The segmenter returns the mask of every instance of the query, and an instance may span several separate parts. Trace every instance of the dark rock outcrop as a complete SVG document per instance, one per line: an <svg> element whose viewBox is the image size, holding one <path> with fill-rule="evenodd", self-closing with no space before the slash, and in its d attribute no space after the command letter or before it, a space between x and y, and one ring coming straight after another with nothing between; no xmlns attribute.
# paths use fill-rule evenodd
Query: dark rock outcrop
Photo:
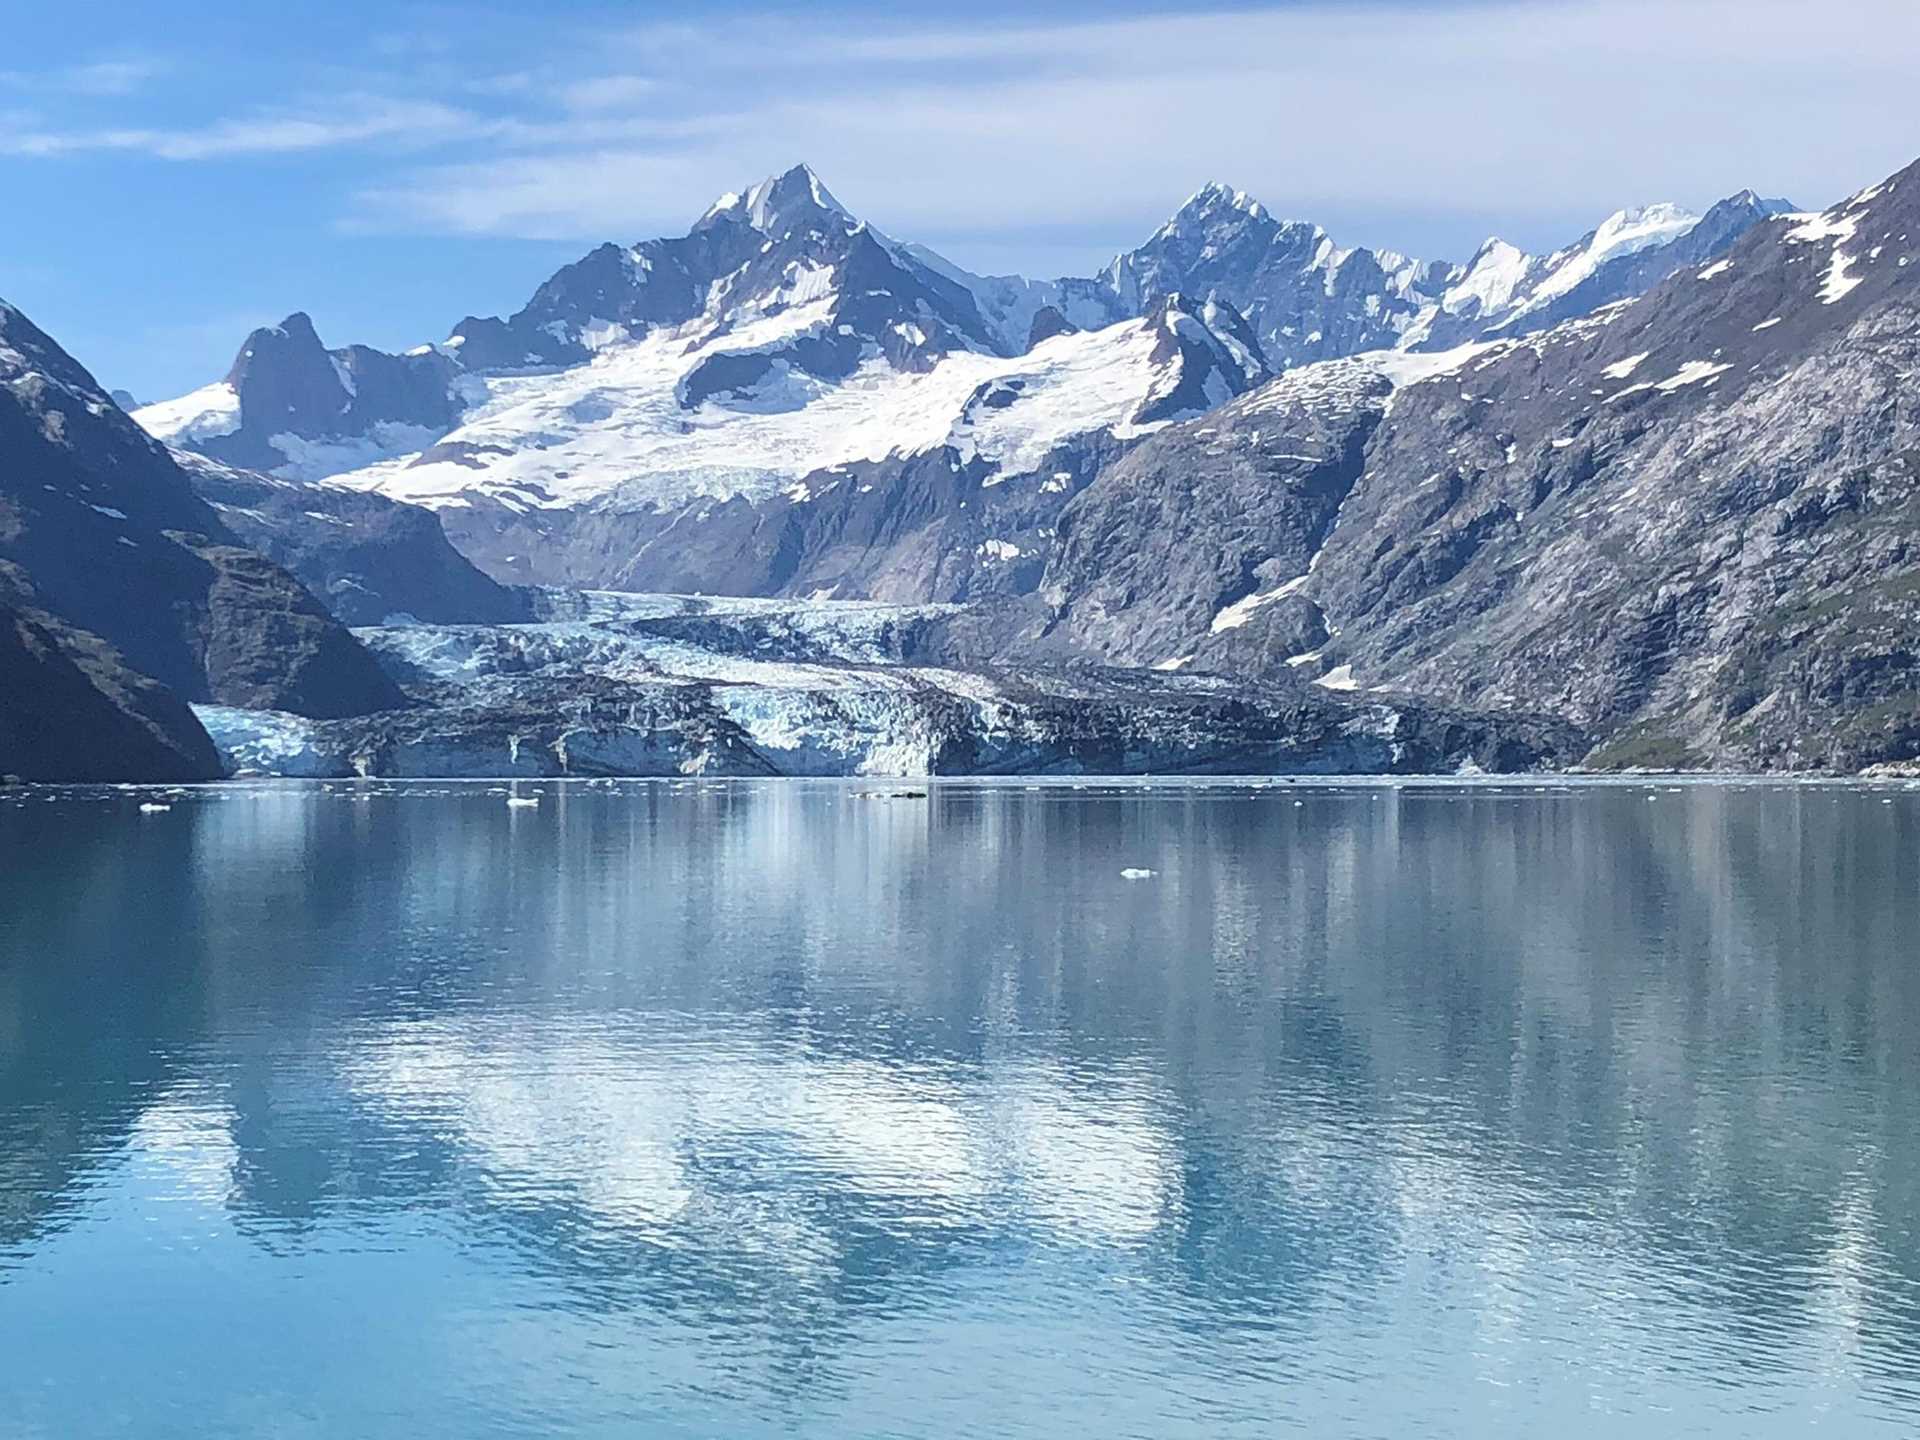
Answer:
<svg viewBox="0 0 1920 1440"><path fill-rule="evenodd" d="M219 464L189 451L175 456L196 492L246 545L296 576L342 623L350 626L377 625L401 616L431 623L506 623L527 618L526 596L487 577L450 544L435 513L376 494L283 479Z"/></svg>
<svg viewBox="0 0 1920 1440"><path fill-rule="evenodd" d="M0 304L0 551L16 605L30 606L111 644L131 668L191 700L209 699L338 716L399 705L403 698L356 642L285 570L246 550L192 489L167 452L112 403L79 365L15 310Z"/></svg>
<svg viewBox="0 0 1920 1440"><path fill-rule="evenodd" d="M163 686L129 669L109 645L44 615L0 603L0 773L28 781L55 782L139 781L176 782L213 780L223 773L213 744L184 702Z"/></svg>

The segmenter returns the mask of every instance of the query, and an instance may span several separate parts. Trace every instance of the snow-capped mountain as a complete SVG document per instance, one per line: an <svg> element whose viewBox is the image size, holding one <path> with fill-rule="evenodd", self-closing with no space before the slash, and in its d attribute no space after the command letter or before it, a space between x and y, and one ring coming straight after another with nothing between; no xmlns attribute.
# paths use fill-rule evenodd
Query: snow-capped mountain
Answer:
<svg viewBox="0 0 1920 1440"><path fill-rule="evenodd" d="M1711 262L1760 221L1793 210L1786 200L1764 200L1748 189L1717 204L1701 217L1669 203L1616 212L1574 244L1546 256L1531 256L1496 238L1487 241L1469 263L1449 273L1436 305L1425 308L1397 342L1404 348L1443 349L1472 340L1533 333L1643 293L1678 270Z"/></svg>
<svg viewBox="0 0 1920 1440"><path fill-rule="evenodd" d="M1319 225L1280 219L1246 192L1211 183L1194 194L1144 245L1118 256L1094 278L1045 281L970 275L922 249L915 256L970 289L1002 347L1016 347L1042 317L1091 329L1141 312L1171 293L1219 297L1243 313L1276 370L1385 348L1435 350L1505 334L1529 333L1643 292L1677 269L1710 260L1759 220L1792 208L1744 191L1699 216L1667 204L1617 212L1575 243L1548 255L1532 255L1493 237L1464 265L1412 259L1393 251L1341 247Z"/></svg>
<svg viewBox="0 0 1920 1440"><path fill-rule="evenodd" d="M1056 521L1061 539L1036 587L1038 615L1015 650L1250 675L1293 673L1329 687L1389 690L1560 715L1596 735L1596 765L1853 769L1920 756L1920 555L1912 542L1920 476L1920 164L1822 213L1770 215L1713 258L1671 274L1645 295L1538 332L1431 355L1381 354L1298 368L1200 421L1145 439L1083 489ZM1661 219L1643 216L1589 246L1630 244Z"/></svg>
<svg viewBox="0 0 1920 1440"><path fill-rule="evenodd" d="M518 508L605 505L652 510L700 499L773 496L818 470L953 447L962 460L984 455L1002 475L1029 473L1074 434L1124 440L1240 393L1272 369L1382 348L1446 348L1484 335L1538 327L1639 290L1731 241L1769 207L1745 194L1698 220L1669 206L1617 215L1566 251L1535 258L1493 241L1468 266L1451 266L1335 244L1318 226L1279 220L1244 192L1207 185L1152 237L1093 277L1044 281L973 276L929 250L893 240L850 214L809 168L801 166L716 201L685 236L597 249L555 274L509 319L464 318L445 340L393 356L358 345L328 351L303 314L251 335L222 382L136 412L140 423L163 441L233 464L441 505L483 497Z"/></svg>
<svg viewBox="0 0 1920 1440"><path fill-rule="evenodd" d="M911 349L889 355L871 338L842 365L809 352L846 326L842 289L810 273L816 292L758 308L721 310L604 346L586 362L552 372L486 377L486 395L445 436L418 454L333 476L335 483L439 508L486 498L512 508L568 508L593 503L625 509L658 509L700 499L766 499L820 470L952 448L961 463L979 458L997 475L1035 474L1057 446L1093 431L1129 438L1204 410L1256 385L1270 373L1244 322L1226 306L1168 297L1150 316L1092 332L1062 334L1015 358L964 348L926 364L921 347L935 343L935 334L914 321L885 321Z"/></svg>
<svg viewBox="0 0 1920 1440"><path fill-rule="evenodd" d="M52 614L172 665L183 694L229 700L229 655L198 652L202 580L210 616L250 592L243 660L258 662L291 583L229 542L253 544L355 618L386 620L377 648L409 705L323 724L222 719L225 752L298 754L322 772L496 765L502 750L537 767L887 765L924 739L916 765L1226 764L1256 753L1286 764L1443 764L1458 706L1504 713L1481 737L1519 765L1590 752L1591 763L1853 769L1920 758L1920 566L1911 543L1920 425L1920 165L1817 215L1740 194L1696 218L1667 205L1618 214L1552 256L1492 243L1459 267L1349 250L1225 187L1206 188L1148 242L1091 278L1036 282L978 277L863 225L804 168L719 200L684 238L596 251L548 281L525 309L399 356L325 347L303 316L250 337L228 379L137 418L195 456L190 481L38 333L0 308L0 379L24 405L7 435L34 462L0 474L1 583L18 571L30 586L1 596L0 669L64 684L43 662ZM499 622L573 602L503 583L757 597L786 608L713 628L677 610L585 634ZM1438 705L1436 743L1419 753L1341 751L1330 735L1381 724L1407 694ZM803 619L832 611L869 627L884 655L820 650ZM168 551L192 528L223 533L195 564ZM153 555L180 569L184 602L147 583ZM1201 735L1251 716L1254 731L1202 754ZM820 699L857 660L859 696ZM730 669L747 650L774 668L748 682ZM1022 726L1035 746L995 749Z"/></svg>

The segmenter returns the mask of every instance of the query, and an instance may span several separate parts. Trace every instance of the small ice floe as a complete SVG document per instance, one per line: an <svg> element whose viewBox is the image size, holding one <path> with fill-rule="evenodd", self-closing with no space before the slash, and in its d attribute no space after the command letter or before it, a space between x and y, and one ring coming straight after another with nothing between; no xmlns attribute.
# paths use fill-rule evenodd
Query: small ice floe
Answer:
<svg viewBox="0 0 1920 1440"><path fill-rule="evenodd" d="M509 796L506 801L507 806L511 808L537 808L541 802L538 796L529 797Z"/></svg>
<svg viewBox="0 0 1920 1440"><path fill-rule="evenodd" d="M1122 878L1130 881L1154 878L1157 874L1156 870L1145 868L1129 867L1121 870L1120 874Z"/></svg>
<svg viewBox="0 0 1920 1440"><path fill-rule="evenodd" d="M145 802L138 807L141 814L150 814L170 811L172 807L170 803Z"/></svg>

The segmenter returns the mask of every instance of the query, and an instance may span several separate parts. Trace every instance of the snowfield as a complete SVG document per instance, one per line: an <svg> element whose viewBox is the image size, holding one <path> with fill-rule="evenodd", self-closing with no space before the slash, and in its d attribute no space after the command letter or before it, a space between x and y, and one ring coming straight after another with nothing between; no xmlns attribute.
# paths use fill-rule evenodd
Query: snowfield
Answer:
<svg viewBox="0 0 1920 1440"><path fill-rule="evenodd" d="M222 380L170 400L144 406L134 411L132 418L151 434L169 444L184 446L194 442L233 434L241 425L241 399L232 385Z"/></svg>
<svg viewBox="0 0 1920 1440"><path fill-rule="evenodd" d="M723 339L684 327L605 347L587 364L544 375L486 377L486 399L434 447L333 475L330 482L433 508L465 504L475 491L514 509L565 508L610 498L632 506L778 494L816 470L955 446L963 460L982 458L1004 477L1032 473L1062 441L1101 430L1126 439L1172 422L1134 423L1133 417L1179 380L1178 370L1152 358L1165 332L1148 319L1052 338L1016 359L968 352L948 355L927 372L898 371L876 353L840 384L823 382L775 360L775 376L750 389L682 408L679 388L697 366L717 355L761 353L824 328L832 301L821 298L727 331ZM975 393L991 385L1009 404L968 406Z"/></svg>

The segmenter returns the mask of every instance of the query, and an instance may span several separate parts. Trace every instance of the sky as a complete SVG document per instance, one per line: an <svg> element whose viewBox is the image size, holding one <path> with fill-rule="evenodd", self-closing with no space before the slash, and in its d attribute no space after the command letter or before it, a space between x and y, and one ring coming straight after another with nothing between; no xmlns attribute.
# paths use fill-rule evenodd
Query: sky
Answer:
<svg viewBox="0 0 1920 1440"><path fill-rule="evenodd" d="M23 309L108 384L160 399L219 377L249 328L306 309L327 341L399 348L442 337L466 314L511 313L552 270L600 242L683 233L716 195L806 160L855 214L979 272L1086 273L1140 241L1210 179L1248 190L1279 214L1321 222L1340 241L1463 260L1491 233L1537 250L1569 242L1616 208L1667 199L1700 208L1744 187L1820 208L1920 157L1920 2L1905 0L1299 0L1261 5L1093 4L675 4L180 0L0 1L0 296Z"/></svg>

